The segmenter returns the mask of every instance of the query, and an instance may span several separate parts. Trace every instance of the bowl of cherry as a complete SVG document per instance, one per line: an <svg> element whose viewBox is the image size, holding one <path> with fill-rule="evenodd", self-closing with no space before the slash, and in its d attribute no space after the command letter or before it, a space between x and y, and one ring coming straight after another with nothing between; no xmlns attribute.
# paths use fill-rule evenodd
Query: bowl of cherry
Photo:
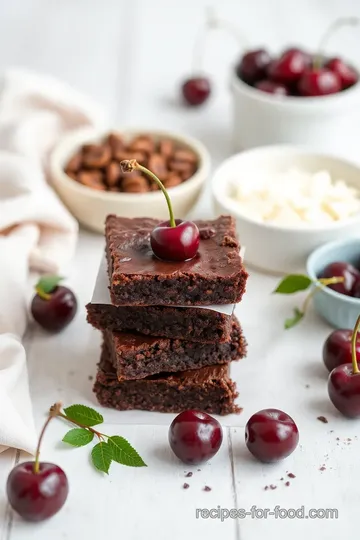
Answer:
<svg viewBox="0 0 360 540"><path fill-rule="evenodd" d="M323 287L314 294L313 299L314 306L317 312L335 328L344 328L348 329L353 328L360 313L360 234L358 238L335 241L324 245L314 251L307 260L307 270L309 277L313 279L331 277L335 276L344 278L343 282Z"/></svg>
<svg viewBox="0 0 360 540"><path fill-rule="evenodd" d="M326 51L328 38L338 26L357 24L358 20L351 18L337 21L324 36L323 44L318 51L308 51L301 47L291 46L276 54L271 54L265 47L251 49L242 54L234 68L231 80L231 90L233 98L234 146L235 150L241 150L258 146L287 143L307 145L318 151L336 151L348 156L351 148L355 148L355 133L358 123L353 116L360 101L359 69L344 57L327 55Z"/></svg>

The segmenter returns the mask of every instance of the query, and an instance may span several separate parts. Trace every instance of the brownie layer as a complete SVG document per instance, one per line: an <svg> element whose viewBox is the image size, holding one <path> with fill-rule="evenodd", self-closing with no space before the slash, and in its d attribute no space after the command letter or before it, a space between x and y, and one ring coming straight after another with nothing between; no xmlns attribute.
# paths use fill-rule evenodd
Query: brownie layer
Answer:
<svg viewBox="0 0 360 540"><path fill-rule="evenodd" d="M115 306L107 304L87 304L87 321L97 329L119 332L133 331L148 335L208 343L229 341L232 323L232 317L212 310L200 308L181 308L161 306L149 306L145 308L134 306Z"/></svg>
<svg viewBox="0 0 360 540"><path fill-rule="evenodd" d="M160 220L145 218L128 219L109 215L106 220L106 247L112 304L120 305L168 305L168 306L225 304L239 302L244 292L248 275L243 265L239 252L240 245L236 237L235 220L229 216L222 216L212 221L195 221L200 231L200 244L198 254L190 261L178 262L164 261L157 258L153 253L150 246L150 233Z"/></svg>
<svg viewBox="0 0 360 540"><path fill-rule="evenodd" d="M106 330L103 334L108 351L110 360L117 372L118 380L140 379L163 372L177 372L192 369L197 369L207 366L226 363L244 357L246 353L246 344L238 321L234 318L232 325L231 339L224 343L206 344L174 339L151 337L133 333L113 333Z"/></svg>
<svg viewBox="0 0 360 540"><path fill-rule="evenodd" d="M188 409L197 409L213 414L223 415L240 412L239 407L235 404L235 400L238 395L235 383L229 378L229 368L228 364L209 367L173 374L161 374L144 379L119 382L116 373L109 359L109 354L104 346L94 387L94 391L100 404L104 406L114 408L118 410L130 410L137 409L150 411L178 413Z"/></svg>

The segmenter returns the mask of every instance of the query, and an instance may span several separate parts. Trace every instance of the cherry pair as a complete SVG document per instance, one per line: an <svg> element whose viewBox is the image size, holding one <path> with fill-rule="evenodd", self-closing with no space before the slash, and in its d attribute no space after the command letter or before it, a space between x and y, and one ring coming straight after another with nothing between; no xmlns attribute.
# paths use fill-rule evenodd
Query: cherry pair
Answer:
<svg viewBox="0 0 360 540"><path fill-rule="evenodd" d="M210 459L217 453L222 443L223 435L220 423L208 414L200 411L189 410L181 413L173 420L169 430L169 443L176 456L184 463L194 465ZM292 418L282 411L275 409L267 409L258 412L249 419L246 426L245 435L246 444L250 452L259 460L265 462L273 462L283 459L292 453L298 444L299 436L298 429Z"/></svg>
<svg viewBox="0 0 360 540"><path fill-rule="evenodd" d="M330 399L336 408L345 416L352 418L360 417L360 371L358 365L360 358L360 335L358 334L360 327L360 315L353 331L345 330L336 330L328 337L324 345L323 352L323 357L326 367L331 370L328 381L328 391Z"/></svg>

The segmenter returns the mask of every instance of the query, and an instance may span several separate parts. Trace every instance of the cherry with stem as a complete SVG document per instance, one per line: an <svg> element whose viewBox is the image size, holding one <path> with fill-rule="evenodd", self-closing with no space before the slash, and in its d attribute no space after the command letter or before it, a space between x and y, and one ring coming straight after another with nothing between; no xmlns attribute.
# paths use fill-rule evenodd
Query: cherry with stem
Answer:
<svg viewBox="0 0 360 540"><path fill-rule="evenodd" d="M193 52L193 59L192 76L186 79L182 84L181 89L183 98L186 103L191 106L198 106L203 104L209 97L211 93L211 82L202 72L201 66L204 56L206 40L210 30L223 29L232 35L243 44L244 40L239 34L238 30L230 23L215 16L213 9L210 6L207 10L205 27L201 29L195 41Z"/></svg>
<svg viewBox="0 0 360 540"><path fill-rule="evenodd" d="M293 294L297 292L307 290L310 286L314 286L305 299L302 308L294 308L293 316L285 321L284 325L285 329L290 329L301 321L305 316L311 300L315 293L327 286L344 282L344 276L339 276L323 278L319 278L314 282L309 276L300 274L291 274L282 279L274 291L277 294Z"/></svg>
<svg viewBox="0 0 360 540"><path fill-rule="evenodd" d="M354 328L351 341L352 359L352 364L344 364L337 367L330 373L328 381L328 392L330 399L335 407L345 416L351 418L356 418L360 417L360 372L357 361L357 337L360 330L360 314Z"/></svg>
<svg viewBox="0 0 360 540"><path fill-rule="evenodd" d="M36 451L34 462L29 461L21 463L14 467L10 473L7 482L7 494L10 505L24 520L38 522L51 517L61 509L67 498L69 489L67 477L64 471L58 466L52 463L44 462L40 462L40 451L45 433L52 419L60 414L61 404L56 404L50 409L48 417L44 425L40 435Z"/></svg>
<svg viewBox="0 0 360 540"><path fill-rule="evenodd" d="M170 261L186 261L195 257L198 251L200 240L200 235L196 224L190 221L186 221L175 219L170 197L165 187L158 177L153 172L141 165L135 160L123 160L120 164L123 172L130 172L137 170L145 174L158 185L165 197L169 213L169 220L158 224L152 231L150 237L150 242L153 253L160 259Z"/></svg>
<svg viewBox="0 0 360 540"><path fill-rule="evenodd" d="M320 43L318 55L316 54L313 60L312 66L305 70L299 82L298 88L300 95L310 97L326 95L336 93L355 84L358 79L358 75L355 70L339 59L332 59L327 62L325 60L324 51L330 37L340 28L344 26L354 26L359 24L360 20L354 16L347 18L341 18L337 20L329 27Z"/></svg>

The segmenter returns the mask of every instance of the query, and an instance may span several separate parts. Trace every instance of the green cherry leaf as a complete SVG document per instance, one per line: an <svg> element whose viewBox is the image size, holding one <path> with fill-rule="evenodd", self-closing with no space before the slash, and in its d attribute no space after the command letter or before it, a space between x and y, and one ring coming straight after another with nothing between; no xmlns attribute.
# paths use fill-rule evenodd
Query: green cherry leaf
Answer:
<svg viewBox="0 0 360 540"><path fill-rule="evenodd" d="M113 436L108 438L108 445L110 446L112 453L112 459L118 463L132 467L140 467L147 466L143 460L137 452L126 439L120 436Z"/></svg>
<svg viewBox="0 0 360 540"><path fill-rule="evenodd" d="M110 447L107 442L102 441L95 445L92 450L91 456L94 467L98 470L107 474L109 470L112 460L112 452Z"/></svg>
<svg viewBox="0 0 360 540"><path fill-rule="evenodd" d="M36 286L36 290L48 294L52 293L54 290L58 285L64 278L56 275L43 275L39 280Z"/></svg>
<svg viewBox="0 0 360 540"><path fill-rule="evenodd" d="M63 438L62 441L73 446L78 447L84 446L88 444L93 440L94 435L95 434L86 429L78 428L74 428L67 432Z"/></svg>
<svg viewBox="0 0 360 540"><path fill-rule="evenodd" d="M294 308L294 314L292 318L290 318L286 319L284 325L285 329L289 329L293 327L301 321L304 316L304 312L300 311L298 308Z"/></svg>
<svg viewBox="0 0 360 540"><path fill-rule="evenodd" d="M79 423L84 426L89 427L97 425L103 423L104 420L102 415L95 410L91 408L84 405L79 404L75 404L64 409L65 414L69 419Z"/></svg>
<svg viewBox="0 0 360 540"><path fill-rule="evenodd" d="M308 289L311 284L312 284L312 280L306 275L298 274L291 274L282 279L273 293L282 294L291 294Z"/></svg>

